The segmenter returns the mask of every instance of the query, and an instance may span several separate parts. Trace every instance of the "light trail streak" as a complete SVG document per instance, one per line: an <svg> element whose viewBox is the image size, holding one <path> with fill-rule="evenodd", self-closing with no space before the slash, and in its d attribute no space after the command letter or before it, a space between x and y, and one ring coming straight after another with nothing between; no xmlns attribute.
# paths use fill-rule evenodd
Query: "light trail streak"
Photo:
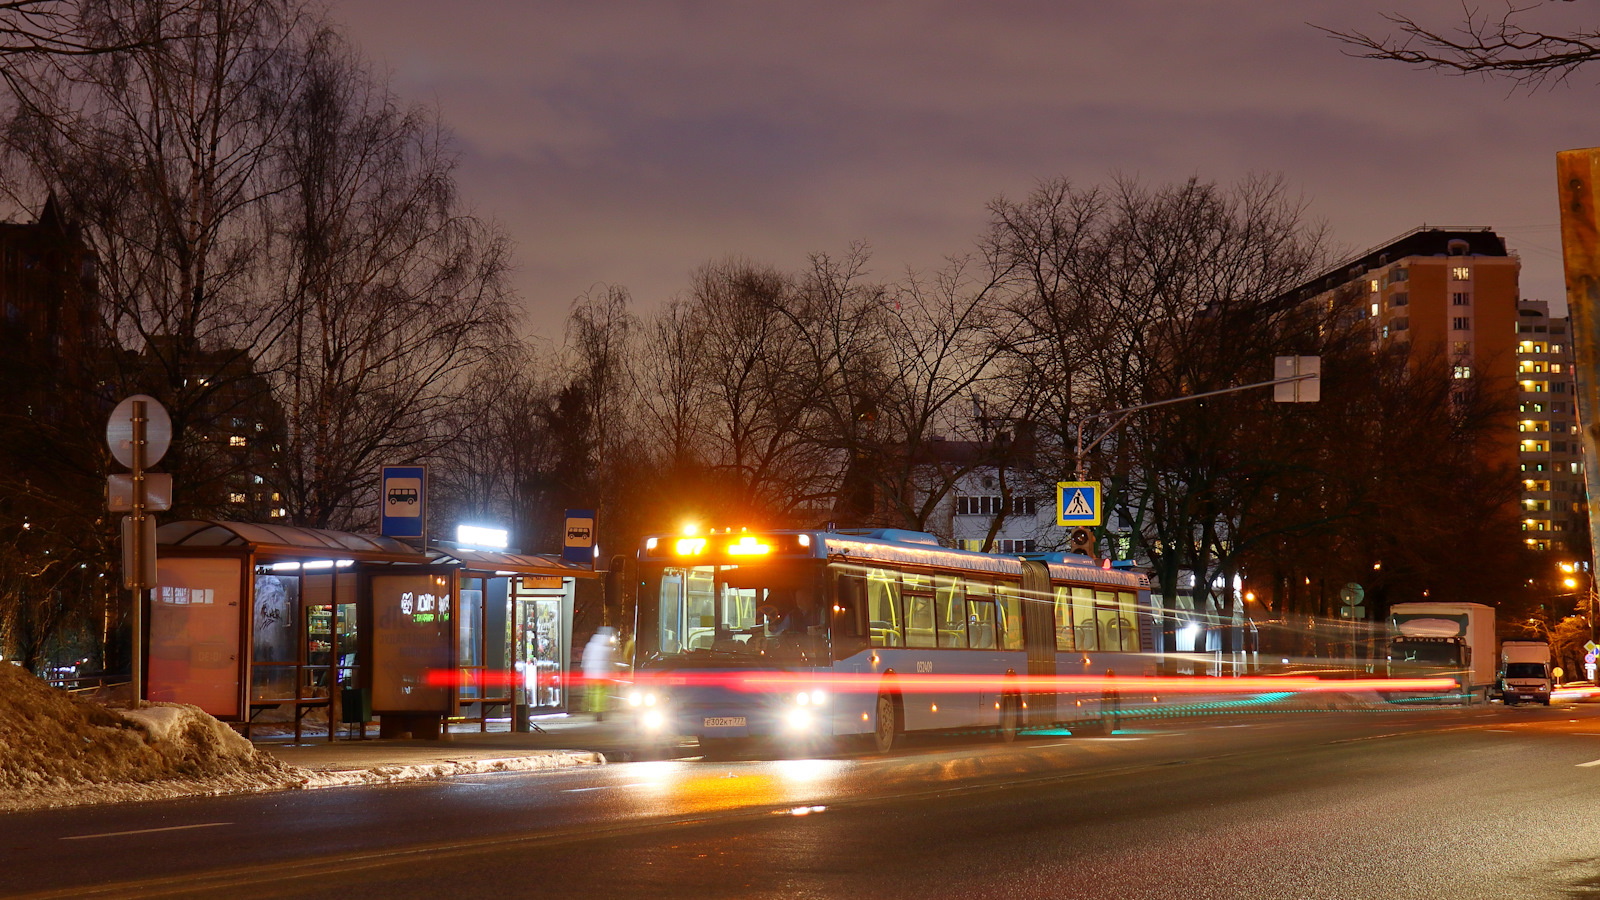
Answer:
<svg viewBox="0 0 1600 900"><path fill-rule="evenodd" d="M1125 676L1103 675L989 675L896 673L816 673L769 671L690 671L635 672L634 687L667 690L685 687L705 687L751 693L776 693L819 689L836 693L878 693L887 677L893 679L895 691L907 693L999 692L1152 694L1281 693L1317 693L1363 691L1410 692L1438 692L1457 688L1452 678L1321 678L1302 676ZM433 687L504 686L519 683L517 673L474 673L466 678L454 670L430 670L426 682ZM569 689L581 686L588 681L577 675L567 678Z"/></svg>

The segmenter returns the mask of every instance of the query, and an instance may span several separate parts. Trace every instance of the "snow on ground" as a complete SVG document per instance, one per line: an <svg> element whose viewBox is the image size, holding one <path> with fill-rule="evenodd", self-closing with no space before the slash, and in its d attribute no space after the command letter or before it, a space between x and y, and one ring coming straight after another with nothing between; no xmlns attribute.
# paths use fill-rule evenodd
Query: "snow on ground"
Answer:
<svg viewBox="0 0 1600 900"><path fill-rule="evenodd" d="M307 787L330 787L363 784L382 784L416 780L498 772L526 771L575 766L605 764L605 757L601 753L562 751L535 755L482 759L447 760L413 765L381 765L363 769L325 769L307 773Z"/></svg>
<svg viewBox="0 0 1600 900"><path fill-rule="evenodd" d="M19 666L0 664L0 811L62 805L277 789L304 784L305 773L255 749L248 741L196 707L173 704L143 705L141 709L115 710L49 687Z"/></svg>
<svg viewBox="0 0 1600 900"><path fill-rule="evenodd" d="M436 761L419 765L387 765L316 772L287 764L260 750L228 726L194 706L165 703L140 703L138 708L116 709L52 688L17 666L0 663L0 813L36 808L277 790L385 783L501 771L517 771L605 763L601 754L562 752L504 758Z"/></svg>

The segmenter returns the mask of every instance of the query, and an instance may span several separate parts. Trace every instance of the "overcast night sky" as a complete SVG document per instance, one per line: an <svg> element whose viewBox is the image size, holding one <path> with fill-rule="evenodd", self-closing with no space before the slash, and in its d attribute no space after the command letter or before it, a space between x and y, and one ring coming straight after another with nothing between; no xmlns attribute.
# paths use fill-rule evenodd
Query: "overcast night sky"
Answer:
<svg viewBox="0 0 1600 900"><path fill-rule="evenodd" d="M569 303L597 283L625 285L645 311L685 288L690 270L733 253L797 271L811 251L841 252L854 239L871 243L875 276L891 280L908 267L926 271L972 248L993 197L1024 195L1041 179L1062 175L1087 186L1120 171L1152 184L1194 177L1228 182L1252 172L1282 174L1342 250L1359 251L1420 224L1491 225L1523 256L1523 296L1558 301L1563 293L1553 181L1556 150L1600 144L1599 69L1553 91L1512 93L1506 85L1351 58L1309 24L1384 32L1383 11L1400 11L1441 27L1460 21L1456 0L1115 0L1111 2L495 2L481 0L334 0L333 13L405 98L436 104L459 138L461 190L476 213L498 221L517 243L515 280L534 332L558 340ZM1543 9L1547 25L1593 25L1593 4L1561 3Z"/></svg>

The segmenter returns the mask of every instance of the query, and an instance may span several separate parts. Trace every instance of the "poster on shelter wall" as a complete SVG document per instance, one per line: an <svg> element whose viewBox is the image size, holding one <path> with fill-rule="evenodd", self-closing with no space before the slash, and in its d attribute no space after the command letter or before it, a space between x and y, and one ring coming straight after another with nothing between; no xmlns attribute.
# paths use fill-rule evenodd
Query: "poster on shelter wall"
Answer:
<svg viewBox="0 0 1600 900"><path fill-rule="evenodd" d="M374 575L371 580L373 609L372 706L375 712L410 712L451 713L452 696L445 684L453 674L456 613L450 576L443 574L410 574L402 575Z"/></svg>
<svg viewBox="0 0 1600 900"><path fill-rule="evenodd" d="M298 662L298 634L300 581L298 575L284 576L259 571L255 578L253 621L253 663L277 662L292 663Z"/></svg>
<svg viewBox="0 0 1600 900"><path fill-rule="evenodd" d="M146 691L149 700L192 704L217 717L232 718L239 717L240 639L240 589L242 561L238 559L158 559L157 584L151 596Z"/></svg>

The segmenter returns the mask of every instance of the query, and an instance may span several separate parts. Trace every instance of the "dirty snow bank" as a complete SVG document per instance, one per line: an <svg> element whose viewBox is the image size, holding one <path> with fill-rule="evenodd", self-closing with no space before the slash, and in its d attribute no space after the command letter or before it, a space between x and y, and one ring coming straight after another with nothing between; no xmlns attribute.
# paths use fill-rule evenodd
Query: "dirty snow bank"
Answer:
<svg viewBox="0 0 1600 900"><path fill-rule="evenodd" d="M0 662L0 813L38 808L292 789L381 784L475 774L606 764L603 755L593 752L556 751L490 759L445 760L411 765L385 765L318 771L296 767L258 749L231 728L193 705L142 702L137 709L115 709L50 687L20 667Z"/></svg>
<svg viewBox="0 0 1600 900"><path fill-rule="evenodd" d="M255 749L248 741L196 707L174 704L143 705L140 709L117 711L50 687L20 667L0 663L0 811L80 804L278 789L305 785L308 774Z"/></svg>
<svg viewBox="0 0 1600 900"><path fill-rule="evenodd" d="M603 754L590 751L551 751L534 755L481 759L448 760L419 764L390 764L358 769L328 769L312 771L307 776L307 787L328 787L365 784L386 784L408 781L500 772L515 772L589 765L604 765L607 761Z"/></svg>

